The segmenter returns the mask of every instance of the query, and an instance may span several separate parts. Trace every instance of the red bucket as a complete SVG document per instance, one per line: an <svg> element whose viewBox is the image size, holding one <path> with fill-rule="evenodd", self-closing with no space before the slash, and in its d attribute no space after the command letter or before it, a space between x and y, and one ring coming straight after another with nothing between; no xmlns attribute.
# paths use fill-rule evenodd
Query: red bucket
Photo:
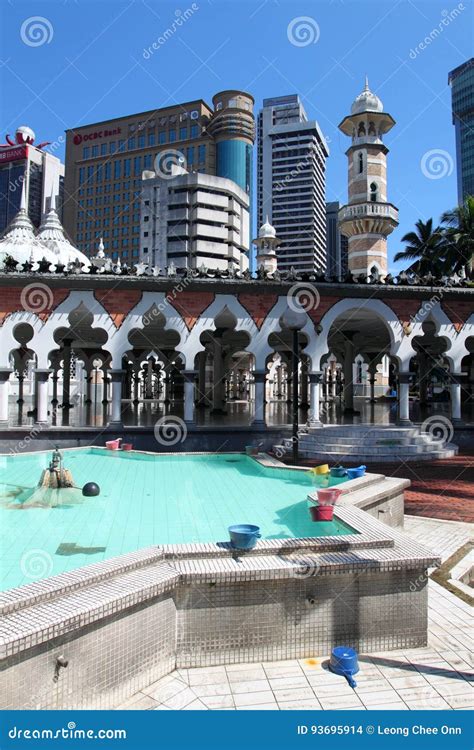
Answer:
<svg viewBox="0 0 474 750"><path fill-rule="evenodd" d="M335 488L328 488L326 489L321 489L317 490L318 501L322 506L329 505L334 505L338 500L343 491Z"/></svg>
<svg viewBox="0 0 474 750"><path fill-rule="evenodd" d="M130 443L122 443L122 450L125 451L132 451L133 449L133 445Z"/></svg>
<svg viewBox="0 0 474 750"><path fill-rule="evenodd" d="M309 507L311 517L313 521L333 521L334 506L330 505L317 505Z"/></svg>

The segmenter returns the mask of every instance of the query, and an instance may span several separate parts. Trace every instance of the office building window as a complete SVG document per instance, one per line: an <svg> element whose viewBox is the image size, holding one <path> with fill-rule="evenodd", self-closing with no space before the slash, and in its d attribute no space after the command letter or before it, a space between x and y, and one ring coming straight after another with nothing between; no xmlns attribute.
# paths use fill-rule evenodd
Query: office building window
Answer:
<svg viewBox="0 0 474 750"><path fill-rule="evenodd" d="M185 127L181 127L179 131L179 134L180 140L185 140L187 137L187 128Z"/></svg>
<svg viewBox="0 0 474 750"><path fill-rule="evenodd" d="M136 145L136 141L134 137L132 137L128 139L128 149L130 150L135 149Z"/></svg>
<svg viewBox="0 0 474 750"><path fill-rule="evenodd" d="M138 249L133 249L132 253L133 257L138 257L139 253ZM145 247L144 252L148 252L148 249L146 248Z"/></svg>
<svg viewBox="0 0 474 750"><path fill-rule="evenodd" d="M118 141L118 150L119 152L123 152L125 149L125 140L122 139Z"/></svg>
<svg viewBox="0 0 474 750"><path fill-rule="evenodd" d="M111 178L111 164L112 163L108 162L104 164L104 179L106 180L110 180ZM109 186L106 186L106 191L108 187L109 188L110 188L110 184Z"/></svg>
<svg viewBox="0 0 474 750"><path fill-rule="evenodd" d="M155 133L149 133L148 136L148 146L155 146L155 140L156 142Z"/></svg>
<svg viewBox="0 0 474 750"><path fill-rule="evenodd" d="M166 143L166 133L163 131L159 133L159 144L162 145Z"/></svg>
<svg viewBox="0 0 474 750"><path fill-rule="evenodd" d="M134 158L134 175L140 175L141 173L141 156L139 156Z"/></svg>
<svg viewBox="0 0 474 750"><path fill-rule="evenodd" d="M206 146L202 144L198 146L198 159L199 163L201 163L205 161L206 155Z"/></svg>
<svg viewBox="0 0 474 750"><path fill-rule="evenodd" d="M110 154L114 154L116 151L116 143L115 141L111 141L109 145L109 152Z"/></svg>
<svg viewBox="0 0 474 750"><path fill-rule="evenodd" d="M192 146L187 148L187 159L188 165L192 165L194 162L194 147Z"/></svg>
<svg viewBox="0 0 474 750"><path fill-rule="evenodd" d="M175 142L176 140L176 131L175 129L171 129L169 132L169 142Z"/></svg>
<svg viewBox="0 0 474 750"><path fill-rule="evenodd" d="M145 147L145 137L144 135L140 135L138 138L138 148L142 148Z"/></svg>
<svg viewBox="0 0 474 750"><path fill-rule="evenodd" d="M199 129L197 125L192 125L191 127L190 134L191 138L197 138L199 134Z"/></svg>
<svg viewBox="0 0 474 750"><path fill-rule="evenodd" d="M79 170L79 185L83 184L85 175L85 169L84 167L80 167Z"/></svg>
<svg viewBox="0 0 474 750"><path fill-rule="evenodd" d="M106 143L102 143L100 149L101 156L103 156L107 154L107 145Z"/></svg>
<svg viewBox="0 0 474 750"><path fill-rule="evenodd" d="M97 157L99 153L99 147L98 145L94 145L92 148L92 157Z"/></svg>
<svg viewBox="0 0 474 750"><path fill-rule="evenodd" d="M144 169L151 169L152 161L152 155L150 154L148 154L144 156Z"/></svg>
<svg viewBox="0 0 474 750"><path fill-rule="evenodd" d="M124 159L124 167L123 176L126 177L130 177L131 169L131 160L129 157L128 159Z"/></svg>
<svg viewBox="0 0 474 750"><path fill-rule="evenodd" d="M90 147L83 147L82 158L85 159L89 158L90 156Z"/></svg>

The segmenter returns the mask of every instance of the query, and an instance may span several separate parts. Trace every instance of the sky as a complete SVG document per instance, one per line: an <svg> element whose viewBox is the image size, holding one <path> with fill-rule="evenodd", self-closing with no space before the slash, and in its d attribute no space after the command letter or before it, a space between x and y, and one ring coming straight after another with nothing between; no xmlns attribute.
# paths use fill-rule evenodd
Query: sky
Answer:
<svg viewBox="0 0 474 750"><path fill-rule="evenodd" d="M37 141L54 141L55 154L64 158L64 129L200 98L211 104L213 94L230 87L251 92L259 109L264 98L299 93L309 118L317 120L327 140L330 152L326 177L326 200L347 201L347 165L345 153L350 141L337 128L368 76L371 89L380 97L397 124L384 138L388 149L388 199L399 208L400 226L388 239L391 272L401 268L391 262L396 252L404 247L401 238L419 218L439 220L441 213L457 204L455 146L448 72L474 55L474 4L468 1L363 0L185 0L57 0L53 2L2 0L0 12L0 142L22 124L34 129ZM170 28L174 30L163 43L163 33ZM172 22L181 16L181 25Z"/></svg>

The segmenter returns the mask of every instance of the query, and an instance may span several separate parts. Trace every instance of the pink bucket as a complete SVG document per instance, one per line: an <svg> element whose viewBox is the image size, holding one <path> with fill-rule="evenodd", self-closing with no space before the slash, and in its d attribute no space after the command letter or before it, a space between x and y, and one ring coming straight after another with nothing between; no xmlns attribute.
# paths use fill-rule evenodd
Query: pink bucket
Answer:
<svg viewBox="0 0 474 750"><path fill-rule="evenodd" d="M122 450L125 451L132 451L133 449L133 445L130 443L122 443Z"/></svg>
<svg viewBox="0 0 474 750"><path fill-rule="evenodd" d="M313 521L332 521L333 519L334 505L318 505L316 506L312 506L309 508L311 517Z"/></svg>
<svg viewBox="0 0 474 750"><path fill-rule="evenodd" d="M317 489L318 502L323 505L329 505L333 506L337 502L339 498L342 493L342 491L336 488Z"/></svg>
<svg viewBox="0 0 474 750"><path fill-rule="evenodd" d="M106 448L110 450L118 450L120 446L120 442L121 440L119 437L119 439L108 441L106 443Z"/></svg>

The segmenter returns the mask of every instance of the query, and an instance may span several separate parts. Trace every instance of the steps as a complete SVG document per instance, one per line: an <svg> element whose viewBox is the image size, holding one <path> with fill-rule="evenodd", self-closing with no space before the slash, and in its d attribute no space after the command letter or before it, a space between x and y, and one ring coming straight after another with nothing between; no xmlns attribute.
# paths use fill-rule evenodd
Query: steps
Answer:
<svg viewBox="0 0 474 750"><path fill-rule="evenodd" d="M329 425L299 433L299 455L303 458L310 458L323 462L328 461L356 465L360 463L410 461L432 460L451 457L457 454L458 449L456 445L433 439L430 435L421 432L419 427L403 427L360 424L358 425ZM273 447L277 457L286 454L291 455L292 439L284 439L281 444Z"/></svg>

